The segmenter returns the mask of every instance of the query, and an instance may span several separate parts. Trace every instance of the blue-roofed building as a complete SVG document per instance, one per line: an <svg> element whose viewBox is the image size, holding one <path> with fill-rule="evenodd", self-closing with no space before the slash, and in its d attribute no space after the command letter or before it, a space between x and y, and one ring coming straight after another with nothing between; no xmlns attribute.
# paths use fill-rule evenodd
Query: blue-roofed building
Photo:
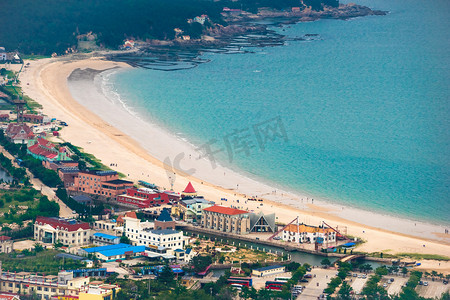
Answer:
<svg viewBox="0 0 450 300"><path fill-rule="evenodd" d="M124 244L119 244L111 245L96 247L88 248L79 250L79 253L84 255L93 254L99 259L103 261L115 261L119 259L121 260L143 256L146 249L146 246L133 246L128 244Z"/></svg>
<svg viewBox="0 0 450 300"><path fill-rule="evenodd" d="M91 238L94 245L102 246L106 245L110 245L119 244L120 242L120 237L98 232L96 233L94 233Z"/></svg>
<svg viewBox="0 0 450 300"><path fill-rule="evenodd" d="M285 266L277 265L272 265L274 266L269 266L256 269L255 268L252 272L252 275L260 277L277 274L286 272L285 271Z"/></svg>
<svg viewBox="0 0 450 300"><path fill-rule="evenodd" d="M163 209L158 217L155 221L154 223L155 225L155 229L175 229L176 224L175 223L170 214L169 210L165 209Z"/></svg>

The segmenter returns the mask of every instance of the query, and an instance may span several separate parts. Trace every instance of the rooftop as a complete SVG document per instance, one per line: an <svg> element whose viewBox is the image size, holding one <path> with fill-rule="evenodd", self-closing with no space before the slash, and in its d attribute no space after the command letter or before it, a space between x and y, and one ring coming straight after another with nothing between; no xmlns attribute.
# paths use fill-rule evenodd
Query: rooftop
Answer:
<svg viewBox="0 0 450 300"><path fill-rule="evenodd" d="M132 252L133 254L136 253L143 252L147 249L146 248L145 246L136 246L126 245L129 247L125 247L107 250L103 250L95 251L107 257L120 255L124 255L127 252Z"/></svg>
<svg viewBox="0 0 450 300"><path fill-rule="evenodd" d="M163 209L161 212L161 214L159 216L156 220L156 221L163 222L172 222L173 220L168 211L169 210Z"/></svg>
<svg viewBox="0 0 450 300"><path fill-rule="evenodd" d="M334 231L330 228L326 228L318 227L302 224L298 225L294 224L291 224L287 226L283 231L298 232L305 232L314 233L319 232L323 233L327 232L330 233Z"/></svg>
<svg viewBox="0 0 450 300"><path fill-rule="evenodd" d="M117 175L117 172L112 170L105 171L99 170L86 170L84 171L80 171L80 173L94 175L100 176Z"/></svg>
<svg viewBox="0 0 450 300"><path fill-rule="evenodd" d="M101 251L111 250L125 248L130 247L130 245L129 244L125 244L121 243L119 244L111 245L94 247L88 248L84 248L83 250L88 253L100 252Z"/></svg>
<svg viewBox="0 0 450 300"><path fill-rule="evenodd" d="M125 183L129 184L133 184L133 182L120 179L114 179L116 180L111 180L103 182L103 183L112 184L125 184Z"/></svg>
<svg viewBox="0 0 450 300"><path fill-rule="evenodd" d="M216 205L203 209L203 211L215 212L217 213L229 215L233 215L248 214L248 212L246 211L233 208Z"/></svg>
<svg viewBox="0 0 450 300"><path fill-rule="evenodd" d="M199 203L209 204L213 204L215 203L210 201L203 199L205 198L196 198L198 197L191 199L181 200L180 202L186 205L189 205Z"/></svg>
<svg viewBox="0 0 450 300"><path fill-rule="evenodd" d="M193 194L191 193L196 193L195 189L194 188L191 183L190 181L183 192L184 193Z"/></svg>
<svg viewBox="0 0 450 300"><path fill-rule="evenodd" d="M103 239L113 240L119 238L118 236L115 236L102 233L94 233L93 236L100 237L105 238Z"/></svg>
<svg viewBox="0 0 450 300"><path fill-rule="evenodd" d="M179 233L179 231L171 229L162 229L160 230L152 230L150 231L154 234L161 235L166 235Z"/></svg>
<svg viewBox="0 0 450 300"><path fill-rule="evenodd" d="M88 223L83 222L79 222L73 219L68 219L53 217L44 217L38 216L36 219L35 223L38 224L47 224L54 228L66 229L69 231L75 231L81 229L85 230L90 229L90 227Z"/></svg>

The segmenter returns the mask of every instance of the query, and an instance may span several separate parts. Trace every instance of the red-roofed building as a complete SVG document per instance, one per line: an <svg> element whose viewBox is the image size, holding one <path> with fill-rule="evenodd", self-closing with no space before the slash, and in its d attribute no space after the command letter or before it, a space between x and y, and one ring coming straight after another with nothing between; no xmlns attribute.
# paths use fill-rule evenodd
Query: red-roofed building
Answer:
<svg viewBox="0 0 450 300"><path fill-rule="evenodd" d="M182 193L181 197L195 197L197 196L197 192L196 191L190 181Z"/></svg>
<svg viewBox="0 0 450 300"><path fill-rule="evenodd" d="M63 147L57 148L54 144L47 140L41 137L37 137L36 139L30 140L28 142L27 152L35 158L41 160L54 161L58 161L71 160L67 154L67 150Z"/></svg>
<svg viewBox="0 0 450 300"><path fill-rule="evenodd" d="M45 118L41 115L29 114L24 114L23 116L23 120L24 122L37 123L43 123L43 118Z"/></svg>
<svg viewBox="0 0 450 300"><path fill-rule="evenodd" d="M123 215L118 216L117 220L116 221L117 226L123 226L124 224L124 220L123 218L125 217L137 219L137 216L135 212L133 211L129 211L131 212L126 212L125 215L121 216Z"/></svg>
<svg viewBox="0 0 450 300"><path fill-rule="evenodd" d="M54 217L39 217L36 218L34 226L34 236L36 241L53 244L58 241L67 246L79 246L89 244L91 234L91 230L89 224L84 222L79 222L73 219L66 219Z"/></svg>
<svg viewBox="0 0 450 300"><path fill-rule="evenodd" d="M9 236L0 236L0 253L8 253L12 252L13 248L13 242Z"/></svg>
<svg viewBox="0 0 450 300"><path fill-rule="evenodd" d="M156 204L160 204L160 205L169 203L172 201L177 201L180 197L177 195L169 192L163 192L147 188L133 188L126 189L126 194L121 195L117 196L117 201L121 203L130 205L134 206L138 208L147 208L155 206Z"/></svg>
<svg viewBox="0 0 450 300"><path fill-rule="evenodd" d="M239 234L245 234L250 232L250 213L246 211L234 208L227 207L216 205L209 207L202 210L202 219L201 221L202 227L223 232L229 232Z"/></svg>
<svg viewBox="0 0 450 300"><path fill-rule="evenodd" d="M0 300L20 300L20 299L19 295L15 294L8 294L0 293Z"/></svg>
<svg viewBox="0 0 450 300"><path fill-rule="evenodd" d="M0 114L0 122L8 122L10 120L9 115L10 114Z"/></svg>
<svg viewBox="0 0 450 300"><path fill-rule="evenodd" d="M24 144L28 142L29 140L34 138L34 135L31 129L28 125L21 123L10 123L7 128L5 132L6 135L9 140L16 144Z"/></svg>

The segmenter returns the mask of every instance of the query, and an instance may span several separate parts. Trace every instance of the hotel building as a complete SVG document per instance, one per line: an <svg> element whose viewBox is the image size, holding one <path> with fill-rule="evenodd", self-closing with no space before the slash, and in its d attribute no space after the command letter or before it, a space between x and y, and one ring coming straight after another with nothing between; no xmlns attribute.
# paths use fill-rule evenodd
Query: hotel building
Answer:
<svg viewBox="0 0 450 300"><path fill-rule="evenodd" d="M37 216L34 226L34 237L36 241L52 244L58 241L67 246L82 246L90 243L91 231L89 224L84 222L79 222L73 219L66 219L54 217L43 217Z"/></svg>
<svg viewBox="0 0 450 300"><path fill-rule="evenodd" d="M330 228L318 227L302 224L298 225L294 224L291 224L284 228L282 234L282 239L285 241L301 243L314 243L318 242L325 243L331 243L336 242L336 232Z"/></svg>

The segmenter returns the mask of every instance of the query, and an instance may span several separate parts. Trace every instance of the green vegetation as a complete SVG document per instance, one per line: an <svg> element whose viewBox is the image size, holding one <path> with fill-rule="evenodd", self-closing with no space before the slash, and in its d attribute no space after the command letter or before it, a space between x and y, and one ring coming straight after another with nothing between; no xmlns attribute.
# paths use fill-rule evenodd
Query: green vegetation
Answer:
<svg viewBox="0 0 450 300"><path fill-rule="evenodd" d="M191 263L190 261L190 266L193 270L196 274L197 273L204 271L212 262L212 257L209 255L199 255L197 256L192 258Z"/></svg>
<svg viewBox="0 0 450 300"><path fill-rule="evenodd" d="M433 254L429 254L411 253L399 253L395 256L402 257L408 257L412 259L420 260L425 259L433 260L450 261L450 257L442 255Z"/></svg>
<svg viewBox="0 0 450 300"><path fill-rule="evenodd" d="M55 255L61 252L54 250L45 250L40 246L35 245L35 247L32 251L26 250L22 250L22 255L18 255L17 253L7 254L0 254L0 260L2 263L3 270L8 270L12 272L18 272L23 271L37 273L44 273L47 275L56 275L60 269L73 269L86 267L84 263L70 259L55 259Z"/></svg>
<svg viewBox="0 0 450 300"><path fill-rule="evenodd" d="M93 155L88 153L86 153L81 151L81 148L75 146L68 142L64 143L60 145L63 146L67 147L75 154L71 158L79 163L79 168L80 170L84 170L87 168L86 163L90 164L94 169L101 170L111 170L110 168L101 163L102 162Z"/></svg>
<svg viewBox="0 0 450 300"><path fill-rule="evenodd" d="M78 42L77 36L92 32L97 38L97 45L115 49L127 38L139 39L144 41L150 39L173 39L175 34L174 28L180 28L187 34L197 37L205 29L198 23L188 24L187 20L203 14L207 14L213 23L224 24L221 14L223 7L242 8L247 11L256 12L259 7L270 7L278 9L284 8L288 9L293 6L300 6L300 2L293 0L281 0L277 1L261 0L222 1L186 0L175 0L168 2L157 0L131 0L123 1L119 0L101 1L51 0L38 2L31 0L17 0L15 1L3 1L0 13L0 40L3 46L10 50L18 50L22 53L36 55L49 55L53 53L63 54L69 48L76 46ZM320 11L324 5L337 6L338 0L303 0L304 4ZM211 25L207 21L204 27Z"/></svg>

